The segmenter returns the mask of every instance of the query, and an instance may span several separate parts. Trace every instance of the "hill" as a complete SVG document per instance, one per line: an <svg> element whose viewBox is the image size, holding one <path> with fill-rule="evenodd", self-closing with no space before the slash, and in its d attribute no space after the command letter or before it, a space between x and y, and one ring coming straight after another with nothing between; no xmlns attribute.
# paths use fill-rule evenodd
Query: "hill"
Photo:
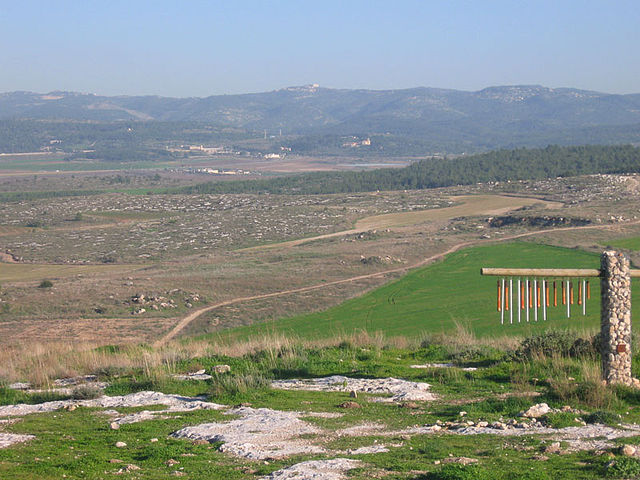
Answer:
<svg viewBox="0 0 640 480"><path fill-rule="evenodd" d="M302 136L292 143L300 154L319 143L335 147L343 143L345 135L377 137L367 152L398 149L417 140L424 152L469 152L516 146L537 146L553 143L565 144L627 142L640 142L640 94L617 95L566 88L555 89L539 86L497 86L474 92L431 88L417 88L385 91L332 89L311 86L291 87L269 92L238 95L221 95L202 98L168 98L152 96L118 96L110 97L72 92L52 92L45 94L29 92L11 92L0 94L0 119L47 119L110 122L118 121L205 122L211 125L239 128L249 131Z"/></svg>

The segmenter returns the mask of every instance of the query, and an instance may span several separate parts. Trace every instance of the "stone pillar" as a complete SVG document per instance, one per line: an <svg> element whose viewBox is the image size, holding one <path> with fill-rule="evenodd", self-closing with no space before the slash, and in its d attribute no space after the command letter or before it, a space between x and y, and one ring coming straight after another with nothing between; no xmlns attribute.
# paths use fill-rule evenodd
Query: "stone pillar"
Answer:
<svg viewBox="0 0 640 480"><path fill-rule="evenodd" d="M601 257L601 331L602 343L601 348L603 379L607 384L621 384L630 385L634 384L631 374L631 291L630 262L628 257L620 252L609 250L604 252Z"/></svg>

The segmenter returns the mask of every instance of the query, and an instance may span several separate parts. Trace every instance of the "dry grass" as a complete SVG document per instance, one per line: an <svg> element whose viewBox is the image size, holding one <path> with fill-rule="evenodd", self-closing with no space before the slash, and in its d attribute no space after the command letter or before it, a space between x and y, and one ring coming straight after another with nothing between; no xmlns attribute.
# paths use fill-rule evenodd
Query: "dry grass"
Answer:
<svg viewBox="0 0 640 480"><path fill-rule="evenodd" d="M471 326L467 323L456 321L454 331L434 333L428 333L423 335L419 343L423 345L434 344L445 345L451 352L472 346L490 347L502 350L515 350L521 343L523 338L519 336L490 336L479 338L474 334Z"/></svg>
<svg viewBox="0 0 640 480"><path fill-rule="evenodd" d="M415 346L415 342L403 337L389 338L379 332L371 333L362 331L349 335L339 336L334 338L312 341L278 335L263 336L230 343L221 343L198 340L192 340L184 342L174 341L156 349L145 345L125 345L117 347L104 347L91 343L82 344L67 342L36 343L5 348L0 351L0 381L8 382L25 381L40 387L50 387L55 379L87 374L110 374L141 370L149 379L177 372L177 365L182 361L213 355L220 355L238 357L257 352L265 352L267 356L282 357L283 352L289 352L293 355L302 348L335 346L346 343L355 346L365 346L382 349L385 345L404 348Z"/></svg>

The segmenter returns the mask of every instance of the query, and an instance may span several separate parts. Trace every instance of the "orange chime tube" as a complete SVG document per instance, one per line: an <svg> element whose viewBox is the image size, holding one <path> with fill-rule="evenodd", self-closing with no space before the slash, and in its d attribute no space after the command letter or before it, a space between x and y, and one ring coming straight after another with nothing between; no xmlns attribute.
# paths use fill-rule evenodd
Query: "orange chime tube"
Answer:
<svg viewBox="0 0 640 480"><path fill-rule="evenodd" d="M545 283L545 303L548 308L550 305L550 301L549 292L550 294L549 284L547 280Z"/></svg>
<svg viewBox="0 0 640 480"><path fill-rule="evenodd" d="M510 306L509 303L509 286L505 286L504 298L505 310L508 311L509 311Z"/></svg>
<svg viewBox="0 0 640 480"><path fill-rule="evenodd" d="M562 304L565 305L566 303L567 298L565 282L562 282L561 286L562 288Z"/></svg>
<svg viewBox="0 0 640 480"><path fill-rule="evenodd" d="M591 299L591 293L590 284L588 280L586 282L586 299Z"/></svg>
<svg viewBox="0 0 640 480"><path fill-rule="evenodd" d="M531 281L528 281L528 288L529 296L528 294L529 302L529 308L532 308L533 306L533 297L532 286Z"/></svg>
<svg viewBox="0 0 640 480"><path fill-rule="evenodd" d="M525 295L525 285L526 281L522 282L521 281L520 290L521 288L521 293L520 297L521 301L521 307L520 307L523 311L525 308L525 300L526 302Z"/></svg>
<svg viewBox="0 0 640 480"><path fill-rule="evenodd" d="M554 303L554 307L557 307L558 303L557 294L557 290L556 281L554 281L553 284L553 291Z"/></svg>
<svg viewBox="0 0 640 480"><path fill-rule="evenodd" d="M569 283L570 297L570 302L572 306L574 303L574 291L573 282L571 282Z"/></svg>
<svg viewBox="0 0 640 480"><path fill-rule="evenodd" d="M502 294L501 287L501 283L499 279L497 282L497 311L500 312L501 310L501 292Z"/></svg>
<svg viewBox="0 0 640 480"><path fill-rule="evenodd" d="M583 282L578 282L578 305L582 305L583 300L582 283Z"/></svg>
<svg viewBox="0 0 640 480"><path fill-rule="evenodd" d="M536 298L538 308L539 307L541 307L541 287L539 281L536 287L537 292Z"/></svg>

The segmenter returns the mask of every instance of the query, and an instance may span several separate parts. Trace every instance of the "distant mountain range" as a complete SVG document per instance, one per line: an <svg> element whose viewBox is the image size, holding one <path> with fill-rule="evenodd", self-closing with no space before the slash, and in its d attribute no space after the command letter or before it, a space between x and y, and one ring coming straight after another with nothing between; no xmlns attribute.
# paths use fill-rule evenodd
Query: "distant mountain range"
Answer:
<svg viewBox="0 0 640 480"><path fill-rule="evenodd" d="M102 96L69 92L52 92L45 94L26 92L12 92L0 94L0 119L62 119L78 121L193 121L240 128L250 131L266 131L288 135L389 135L417 138L436 146L454 143L458 149L483 150L499 147L532 146L553 143L615 143L640 141L640 94L617 95L566 88L553 89L540 86L506 86L492 87L474 92L429 88L417 88L385 91L332 89L309 85L262 93L214 96L203 98L170 98L154 96Z"/></svg>

